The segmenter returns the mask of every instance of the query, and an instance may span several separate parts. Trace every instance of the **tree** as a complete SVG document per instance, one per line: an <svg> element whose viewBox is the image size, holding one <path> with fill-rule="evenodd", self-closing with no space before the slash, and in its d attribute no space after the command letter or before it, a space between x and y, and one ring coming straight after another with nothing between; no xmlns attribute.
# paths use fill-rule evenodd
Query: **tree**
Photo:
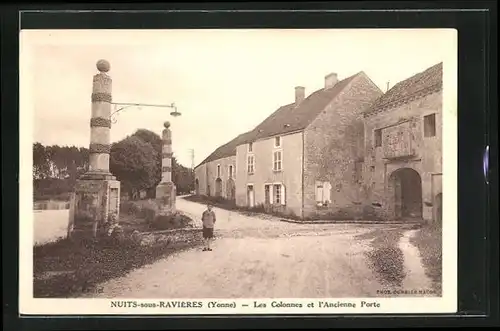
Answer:
<svg viewBox="0 0 500 331"><path fill-rule="evenodd" d="M112 145L110 159L110 170L121 182L123 190L128 193L131 198L134 198L141 190L150 188L154 186L157 178L156 172L157 168L157 154L152 145L135 136L130 136Z"/></svg>
<svg viewBox="0 0 500 331"><path fill-rule="evenodd" d="M45 146L37 142L33 144L33 177L35 180L39 179L43 179L49 177L49 172L50 168L49 163L49 158Z"/></svg>
<svg viewBox="0 0 500 331"><path fill-rule="evenodd" d="M155 179L154 186L158 185L161 180L162 156L162 150L163 142L161 137L155 133L151 131L144 129L138 129L132 136L138 138L152 146L155 152L155 160L156 158L155 166L156 166L154 171Z"/></svg>
<svg viewBox="0 0 500 331"><path fill-rule="evenodd" d="M144 129L139 129L131 136L137 137L149 144L150 144L157 153L156 161L155 180L154 184L149 190L154 193L154 188L158 185L161 180L162 154L162 150L163 142L161 137L154 132ZM186 193L194 189L194 176L191 170L178 163L175 157L172 157L172 181L174 182L179 193Z"/></svg>
<svg viewBox="0 0 500 331"><path fill-rule="evenodd" d="M194 175L190 169L177 162L176 158L172 158L172 175L173 181L176 185L177 191L179 193L188 193L194 189Z"/></svg>

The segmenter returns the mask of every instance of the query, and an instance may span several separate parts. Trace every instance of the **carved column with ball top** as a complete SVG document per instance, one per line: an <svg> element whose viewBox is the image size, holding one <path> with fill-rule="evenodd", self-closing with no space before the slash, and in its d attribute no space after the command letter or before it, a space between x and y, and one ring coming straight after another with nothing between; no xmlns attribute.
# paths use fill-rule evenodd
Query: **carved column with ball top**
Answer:
<svg viewBox="0 0 500 331"><path fill-rule="evenodd" d="M168 121L164 123L164 129L162 133L162 174L161 181L156 189L156 197L159 201L161 206L162 214L171 214L175 213L175 209L176 189L175 185L172 181L172 137L170 128L170 124Z"/></svg>
<svg viewBox="0 0 500 331"><path fill-rule="evenodd" d="M89 154L89 170L77 180L73 197L68 233L72 236L87 237L96 237L103 226L111 220L117 223L119 214L120 194L120 182L110 173L109 164L111 146L110 142L112 89L112 78L107 74L110 69L110 63L105 60L99 60L96 65L99 72L93 78L93 85L91 99L90 135Z"/></svg>

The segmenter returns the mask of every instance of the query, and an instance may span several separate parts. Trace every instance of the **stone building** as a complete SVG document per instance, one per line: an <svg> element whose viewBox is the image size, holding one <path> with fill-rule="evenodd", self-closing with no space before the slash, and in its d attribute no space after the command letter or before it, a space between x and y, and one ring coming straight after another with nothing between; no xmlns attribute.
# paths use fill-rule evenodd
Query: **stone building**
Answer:
<svg viewBox="0 0 500 331"><path fill-rule="evenodd" d="M365 153L364 162L360 162L359 168L363 168L363 190L368 203L377 206L384 219L420 218L440 221L442 212L442 62L416 75L398 83L372 105L364 114L365 140Z"/></svg>
<svg viewBox="0 0 500 331"><path fill-rule="evenodd" d="M240 135L234 139L218 148L197 166L195 168L195 193L198 195L221 197L230 200L235 200L235 185L236 163L236 146L244 141L248 133Z"/></svg>
<svg viewBox="0 0 500 331"><path fill-rule="evenodd" d="M236 151L236 204L242 206L251 206L262 205L267 209L303 218L323 216L341 211L345 207L352 206L354 202L361 204L360 185L361 171L357 166L363 155L363 114L383 93L369 78L363 71L339 81L335 73L326 76L323 88L306 97L304 87L295 87L295 102L281 107L268 117L253 130L245 135L245 142L238 145Z"/></svg>

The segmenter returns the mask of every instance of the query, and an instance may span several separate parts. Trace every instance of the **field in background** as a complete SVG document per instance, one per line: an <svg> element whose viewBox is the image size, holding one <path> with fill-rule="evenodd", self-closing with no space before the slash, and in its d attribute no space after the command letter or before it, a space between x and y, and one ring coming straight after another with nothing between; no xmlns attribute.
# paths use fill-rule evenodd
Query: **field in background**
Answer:
<svg viewBox="0 0 500 331"><path fill-rule="evenodd" d="M34 210L60 210L69 209L70 205L69 201L50 200L47 200L43 201L35 201L33 207L34 205Z"/></svg>

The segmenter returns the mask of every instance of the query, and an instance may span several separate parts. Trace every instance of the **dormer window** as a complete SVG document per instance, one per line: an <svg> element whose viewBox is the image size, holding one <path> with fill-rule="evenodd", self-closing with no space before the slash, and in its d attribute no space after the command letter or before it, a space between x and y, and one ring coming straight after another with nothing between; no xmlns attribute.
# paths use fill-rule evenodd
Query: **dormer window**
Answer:
<svg viewBox="0 0 500 331"><path fill-rule="evenodd" d="M253 152L253 143L249 143L248 146L248 152Z"/></svg>
<svg viewBox="0 0 500 331"><path fill-rule="evenodd" d="M281 147L281 137L275 137L275 147Z"/></svg>

